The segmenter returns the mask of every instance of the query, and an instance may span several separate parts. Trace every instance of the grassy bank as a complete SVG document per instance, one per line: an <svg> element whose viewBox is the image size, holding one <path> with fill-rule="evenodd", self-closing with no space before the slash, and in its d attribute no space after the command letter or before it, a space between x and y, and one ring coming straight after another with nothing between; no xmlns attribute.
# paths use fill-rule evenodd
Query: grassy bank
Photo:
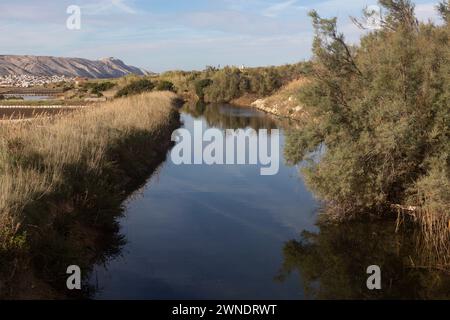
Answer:
<svg viewBox="0 0 450 320"><path fill-rule="evenodd" d="M2 278L12 282L23 274L34 274L25 285L28 294L32 291L31 287L42 281L47 282L58 281L59 276L63 276L68 265L75 264L88 267L98 257L92 248L97 246L101 238L106 239L115 226L115 220L121 203L133 188L139 185L162 161L171 145L170 136L174 128L179 125L179 115L172 107L176 96L170 93L160 92L135 96L125 99L119 99L94 109L77 111L58 120L38 119L29 123L0 126L0 268L3 272ZM65 281L52 283L52 287L65 286Z"/></svg>
<svg viewBox="0 0 450 320"><path fill-rule="evenodd" d="M0 121L17 120L30 119L63 115L72 112L76 110L76 108L42 108L44 107L36 108L32 107L28 108L0 108Z"/></svg>

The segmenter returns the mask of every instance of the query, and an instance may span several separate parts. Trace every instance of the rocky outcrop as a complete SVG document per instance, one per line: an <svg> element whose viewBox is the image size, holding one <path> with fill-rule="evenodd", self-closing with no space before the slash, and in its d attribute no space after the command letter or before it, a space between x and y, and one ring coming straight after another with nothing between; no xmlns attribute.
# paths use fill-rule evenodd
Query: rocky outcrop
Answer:
<svg viewBox="0 0 450 320"><path fill-rule="evenodd" d="M300 78L291 82L284 86L277 92L271 96L254 101L251 105L253 107L263 111L277 116L296 120L300 120L308 115L308 114L301 102L299 97L299 93L302 89L304 85L308 83L308 79L304 78Z"/></svg>
<svg viewBox="0 0 450 320"><path fill-rule="evenodd" d="M303 110L303 106L299 105L295 103L295 97L290 97L286 100L281 100L275 101L270 96L269 98L259 99L253 102L251 106L255 108L263 111L267 113L273 114L280 117L284 117L299 120L304 114Z"/></svg>

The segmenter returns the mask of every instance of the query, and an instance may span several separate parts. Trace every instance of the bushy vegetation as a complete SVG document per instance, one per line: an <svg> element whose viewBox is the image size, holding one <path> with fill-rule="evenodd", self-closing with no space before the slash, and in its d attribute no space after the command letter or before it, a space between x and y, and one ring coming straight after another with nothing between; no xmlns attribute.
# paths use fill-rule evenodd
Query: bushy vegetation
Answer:
<svg viewBox="0 0 450 320"><path fill-rule="evenodd" d="M163 73L159 78L172 81L178 89L178 93L190 93L194 94L201 100L211 103L229 102L245 95L253 95L259 97L267 96L272 94L286 84L302 77L309 72L311 65L308 63L300 63L275 67L247 68L242 69L235 67L228 67L220 68L208 67L203 71L183 72L185 71L174 71Z"/></svg>
<svg viewBox="0 0 450 320"><path fill-rule="evenodd" d="M247 94L254 95L260 97L268 96L274 93L282 87L292 81L305 76L308 72L310 65L307 63L299 63L299 64L274 67L241 69L226 67L214 72L210 78L213 83L205 89L205 100L211 102L228 102Z"/></svg>
<svg viewBox="0 0 450 320"><path fill-rule="evenodd" d="M199 78L202 72L194 71L184 71L176 70L174 71L169 71L165 72L158 76L158 80L167 81L173 83L177 91L177 93L182 94L193 92L195 95L195 83Z"/></svg>
<svg viewBox="0 0 450 320"><path fill-rule="evenodd" d="M202 80L197 80L195 83L195 92L199 98L200 100L204 100L205 92L204 94L205 88L206 88L212 84L212 80L210 79L200 79Z"/></svg>
<svg viewBox="0 0 450 320"><path fill-rule="evenodd" d="M150 80L146 79L139 79L135 81L133 81L125 86L117 92L115 97L118 98L133 95L151 91L155 88L155 84Z"/></svg>
<svg viewBox="0 0 450 320"><path fill-rule="evenodd" d="M173 83L169 81L163 80L159 81L158 81L156 86L155 89L155 90L160 91L166 91L175 92L176 90L176 89Z"/></svg>
<svg viewBox="0 0 450 320"><path fill-rule="evenodd" d="M115 83L108 81L104 81L100 82L88 82L84 84L83 83L83 88L86 92L90 91L89 92L98 96L103 96L102 92L109 90L115 87L116 85Z"/></svg>
<svg viewBox="0 0 450 320"><path fill-rule="evenodd" d="M448 2L443 2L439 8L445 24L419 23L415 17L413 4L406 0L381 0L380 4L385 12L381 30L373 31L362 37L360 45L352 47L346 43L343 35L337 31L336 19L323 19L315 12L311 13L316 34L314 42L314 69L311 83L302 90L301 98L310 117L303 125L303 129L289 134L286 155L294 163L307 159L309 154L322 146L326 151L320 160L311 160L304 170L306 181L316 194L333 208L337 218L352 216L369 212L385 212L394 208L400 212L413 216L415 220L420 222L426 234L439 248L448 247L450 236L450 57Z"/></svg>

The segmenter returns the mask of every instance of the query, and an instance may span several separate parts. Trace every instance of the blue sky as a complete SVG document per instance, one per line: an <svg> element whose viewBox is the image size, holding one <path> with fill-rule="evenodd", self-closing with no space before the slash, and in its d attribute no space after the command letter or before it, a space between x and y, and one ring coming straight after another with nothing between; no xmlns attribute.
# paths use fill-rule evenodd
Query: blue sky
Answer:
<svg viewBox="0 0 450 320"><path fill-rule="evenodd" d="M375 0L189 0L0 0L0 32L1 54L22 54L79 57L94 59L111 56L119 58L130 64L158 72L173 69L202 69L207 65L244 65L248 66L275 65L294 62L309 58L311 53L312 31L310 20L307 16L308 11L315 8L322 16L338 16L341 31L354 43L362 32L350 23L348 16L358 16L365 6L376 4ZM421 20L437 19L433 8L439 0L416 0L417 14ZM68 16L66 10L69 5L81 6L81 30L67 30L66 23Z"/></svg>

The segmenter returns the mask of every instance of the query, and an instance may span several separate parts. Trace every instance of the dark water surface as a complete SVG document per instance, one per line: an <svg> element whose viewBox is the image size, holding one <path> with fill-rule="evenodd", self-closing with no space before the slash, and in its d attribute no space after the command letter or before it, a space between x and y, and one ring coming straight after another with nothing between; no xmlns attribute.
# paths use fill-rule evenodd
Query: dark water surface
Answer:
<svg viewBox="0 0 450 320"><path fill-rule="evenodd" d="M96 266L90 278L90 284L96 288L94 298L101 299L292 299L315 298L335 299L388 298L448 298L450 283L447 276L421 269L412 269L406 266L418 258L414 254L415 242L412 234L395 233L395 225L390 221L382 224L366 223L345 224L339 227L316 226L319 204L305 186L300 176L298 167L288 167L281 158L279 175L262 177L257 166L240 166L174 165L169 157L139 192L125 204L125 216L120 220L121 232L127 242L120 254L103 265ZM276 122L256 110L225 106L197 106L183 109L182 117L185 128L192 130L194 120L202 120L205 128L235 129L240 128L268 129L277 127ZM371 293L366 287L366 267L379 264L383 271L383 290ZM284 136L282 136L280 155L283 155Z"/></svg>
<svg viewBox="0 0 450 320"><path fill-rule="evenodd" d="M274 176L261 176L258 166L230 165L218 166L196 165L174 165L169 158L136 197L126 204L126 216L120 222L127 241L121 256L107 263L105 267L97 267L92 276L92 282L99 286L96 298L179 299L247 299L302 298L302 293L299 287L298 275L293 275L289 281L282 282L275 280L283 261L283 246L285 242L297 236L302 229L314 230L315 215L317 204L298 176L298 168L285 166L282 159L279 174ZM225 129L248 128L275 128L273 121L261 113L251 109L245 109L228 106L208 106L206 110L199 110L204 115L196 115L196 111L183 112L182 118L185 128L192 129L194 119L201 119L204 123L204 128L213 127Z"/></svg>

